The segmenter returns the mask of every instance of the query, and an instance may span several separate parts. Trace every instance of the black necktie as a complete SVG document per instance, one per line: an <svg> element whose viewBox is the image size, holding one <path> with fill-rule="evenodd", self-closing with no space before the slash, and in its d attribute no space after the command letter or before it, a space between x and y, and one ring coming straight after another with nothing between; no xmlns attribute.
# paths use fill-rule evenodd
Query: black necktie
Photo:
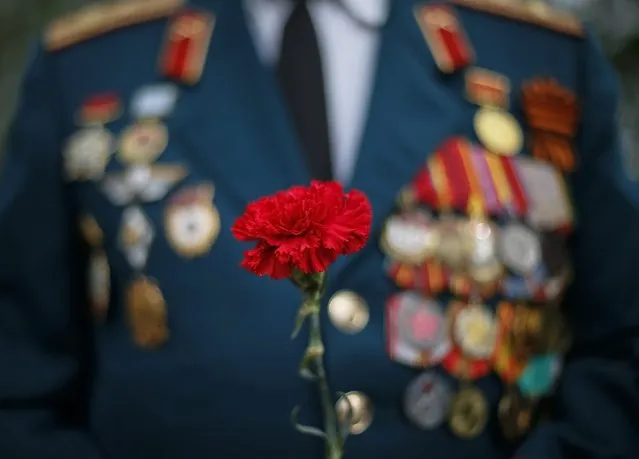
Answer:
<svg viewBox="0 0 639 459"><path fill-rule="evenodd" d="M332 174L329 134L321 56L315 31L307 6L307 0L294 0L295 6L285 26L277 72L282 91L302 148L305 154L312 177L321 180L331 180Z"/></svg>

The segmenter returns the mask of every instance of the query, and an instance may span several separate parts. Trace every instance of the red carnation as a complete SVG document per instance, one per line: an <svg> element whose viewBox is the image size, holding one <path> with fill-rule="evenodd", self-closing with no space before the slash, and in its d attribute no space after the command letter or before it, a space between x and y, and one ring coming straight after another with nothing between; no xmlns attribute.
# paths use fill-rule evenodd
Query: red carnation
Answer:
<svg viewBox="0 0 639 459"><path fill-rule="evenodd" d="M258 200L248 205L244 214L237 219L231 230L237 240L258 242L254 249L246 251L241 266L260 276L267 275L275 279L290 278L295 269L307 274L323 272L341 255L347 255L362 250L369 236L372 214L370 203L364 194L355 190L345 193L340 183L313 181L309 187L297 186Z"/></svg>

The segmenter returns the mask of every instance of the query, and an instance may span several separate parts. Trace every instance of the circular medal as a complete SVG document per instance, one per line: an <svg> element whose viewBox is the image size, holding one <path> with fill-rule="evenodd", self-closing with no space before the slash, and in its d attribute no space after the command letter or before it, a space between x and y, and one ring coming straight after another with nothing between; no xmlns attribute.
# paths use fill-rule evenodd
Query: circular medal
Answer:
<svg viewBox="0 0 639 459"><path fill-rule="evenodd" d="M498 417L502 433L507 440L518 440L528 433L532 427L535 404L533 401L524 398L515 390L511 390L501 398L498 408Z"/></svg>
<svg viewBox="0 0 639 459"><path fill-rule="evenodd" d="M523 132L516 118L511 114L503 110L496 108L483 107L476 112L474 120L474 125L477 137L487 150L493 153L505 156L513 156L518 154L523 147Z"/></svg>
<svg viewBox="0 0 639 459"><path fill-rule="evenodd" d="M486 221L482 220L470 219L465 226L465 242L468 259L467 258L466 268L468 275L476 282L482 284L487 284L498 281L503 273L503 268L496 254L496 248L498 231L497 227Z"/></svg>
<svg viewBox="0 0 639 459"><path fill-rule="evenodd" d="M439 235L437 229L432 223L430 216L423 211L410 211L390 217L385 226L383 232L380 245L383 251L392 259L398 261L417 265L421 263L428 257L433 254L439 243Z"/></svg>
<svg viewBox="0 0 639 459"><path fill-rule="evenodd" d="M427 352L429 356L429 364L438 363L446 354L451 346L447 336L446 319L441 305L433 299L429 299L412 292L399 293L395 298L398 303L397 318L398 326L398 339L422 352Z"/></svg>
<svg viewBox="0 0 639 459"><path fill-rule="evenodd" d="M497 341L498 331L497 323L492 312L486 307L482 305L472 304L459 310L454 318L453 329L453 338L464 354L473 359L484 360L489 358L493 355Z"/></svg>
<svg viewBox="0 0 639 459"><path fill-rule="evenodd" d="M533 273L542 261L542 253L540 240L536 232L529 228L520 224L512 223L507 225L502 229L499 244L499 254L505 265L515 273L524 276Z"/></svg>
<svg viewBox="0 0 639 459"><path fill-rule="evenodd" d="M165 215L165 226L168 242L181 255L188 258L200 256L208 252L219 235L221 227L220 215L213 203L214 189L207 184L183 189L169 200Z"/></svg>
<svg viewBox="0 0 639 459"><path fill-rule="evenodd" d="M115 148L115 141L111 133L103 127L95 126L80 130L74 134L68 139L63 153L65 173L68 180L97 180L102 178L107 164Z"/></svg>
<svg viewBox="0 0 639 459"><path fill-rule="evenodd" d="M169 333L167 322L167 315L166 306L163 295L158 286L155 282L145 277L140 277L133 282L129 287L127 293L127 316L134 342L139 346L146 349L151 349L156 348L162 344L168 339Z"/></svg>
<svg viewBox="0 0 639 459"><path fill-rule="evenodd" d="M403 405L405 414L410 421L418 427L425 430L429 430L439 427L445 420L449 409L452 396L452 391L444 379L440 376L433 372L427 372L420 375L416 378L408 385L404 394Z"/></svg>
<svg viewBox="0 0 639 459"><path fill-rule="evenodd" d="M449 418L449 425L454 434L462 438L473 438L479 435L485 428L488 418L488 405L481 391L473 387L466 387L454 396L451 402Z"/></svg>
<svg viewBox="0 0 639 459"><path fill-rule="evenodd" d="M536 357L529 361L518 382L521 393L525 396L535 398L547 395L554 389L555 384L561 373L561 361L558 355L549 354Z"/></svg>
<svg viewBox="0 0 639 459"><path fill-rule="evenodd" d="M444 216L437 224L440 236L439 245L436 252L437 258L445 265L454 271L460 271L465 267L466 255L464 242L462 222L458 219L448 216Z"/></svg>
<svg viewBox="0 0 639 459"><path fill-rule="evenodd" d="M136 122L124 130L121 135L118 154L123 163L129 165L154 163L164 151L168 144L168 129L163 123L157 120L145 120Z"/></svg>

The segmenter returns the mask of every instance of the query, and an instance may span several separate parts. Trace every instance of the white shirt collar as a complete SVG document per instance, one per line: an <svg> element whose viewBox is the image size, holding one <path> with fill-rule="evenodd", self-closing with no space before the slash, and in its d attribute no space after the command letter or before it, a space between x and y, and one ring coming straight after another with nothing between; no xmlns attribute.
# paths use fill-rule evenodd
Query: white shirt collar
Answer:
<svg viewBox="0 0 639 459"><path fill-rule="evenodd" d="M367 23L374 24L379 24L385 22L388 17L390 10L390 6L391 0L339 0L355 17L362 20ZM250 11L259 8L259 4L268 3L273 3L286 4L285 0L243 0Z"/></svg>

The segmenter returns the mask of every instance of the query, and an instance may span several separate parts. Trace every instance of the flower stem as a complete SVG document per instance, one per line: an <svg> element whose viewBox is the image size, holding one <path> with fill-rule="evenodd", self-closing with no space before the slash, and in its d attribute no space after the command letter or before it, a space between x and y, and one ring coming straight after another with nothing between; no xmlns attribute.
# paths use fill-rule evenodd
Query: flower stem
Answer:
<svg viewBox="0 0 639 459"><path fill-rule="evenodd" d="M321 330L321 299L323 292L325 279L322 275L317 289L310 293L310 299L313 305L312 311L309 316L310 333L308 350L315 370L315 380L318 387L324 418L324 429L326 436L326 459L342 459L343 455L343 446L344 440L341 435L335 407L335 403L332 394L327 378L324 363L324 347Z"/></svg>

